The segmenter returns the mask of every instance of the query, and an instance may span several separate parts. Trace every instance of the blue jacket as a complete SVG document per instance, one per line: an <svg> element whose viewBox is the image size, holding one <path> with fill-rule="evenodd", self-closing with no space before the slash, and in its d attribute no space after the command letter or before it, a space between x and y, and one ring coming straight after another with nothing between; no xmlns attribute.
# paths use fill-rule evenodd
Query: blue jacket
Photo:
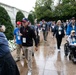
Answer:
<svg viewBox="0 0 76 75"><path fill-rule="evenodd" d="M74 29L73 29L72 24L73 23L70 23L67 28L66 33L66 35L70 35L72 30L73 30L75 30L76 33L76 31L76 22L75 25Z"/></svg>
<svg viewBox="0 0 76 75"><path fill-rule="evenodd" d="M0 57L2 57L8 53L10 52L8 42L6 37L4 33L2 32L0 32Z"/></svg>

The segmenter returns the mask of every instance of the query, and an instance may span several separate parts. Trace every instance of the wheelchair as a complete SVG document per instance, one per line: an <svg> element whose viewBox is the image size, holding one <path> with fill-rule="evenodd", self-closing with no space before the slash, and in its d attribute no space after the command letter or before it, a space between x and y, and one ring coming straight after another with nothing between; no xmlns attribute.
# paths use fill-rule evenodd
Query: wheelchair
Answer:
<svg viewBox="0 0 76 75"><path fill-rule="evenodd" d="M69 51L70 51L69 47L69 43L66 39L66 43L64 45L64 52L65 56L68 56Z"/></svg>
<svg viewBox="0 0 76 75"><path fill-rule="evenodd" d="M73 61L73 63L76 63L76 46L70 46L69 45L70 49L69 59Z"/></svg>
<svg viewBox="0 0 76 75"><path fill-rule="evenodd" d="M69 45L69 44L68 40L64 45L64 52L65 56L69 56L69 60L73 60L71 61L76 64L76 46L72 45Z"/></svg>

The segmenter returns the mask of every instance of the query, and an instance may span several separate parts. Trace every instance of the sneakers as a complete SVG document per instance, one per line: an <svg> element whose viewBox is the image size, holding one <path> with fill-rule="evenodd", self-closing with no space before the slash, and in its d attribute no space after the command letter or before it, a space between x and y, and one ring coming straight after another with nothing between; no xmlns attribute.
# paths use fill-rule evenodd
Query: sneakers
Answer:
<svg viewBox="0 0 76 75"><path fill-rule="evenodd" d="M32 52L32 56L34 56L34 52Z"/></svg>
<svg viewBox="0 0 76 75"><path fill-rule="evenodd" d="M16 62L20 61L20 57L18 58L15 59Z"/></svg>
<svg viewBox="0 0 76 75"><path fill-rule="evenodd" d="M58 49L58 52L60 52L60 49Z"/></svg>
<svg viewBox="0 0 76 75"><path fill-rule="evenodd" d="M29 70L27 75L32 75L32 72L30 71Z"/></svg>
<svg viewBox="0 0 76 75"><path fill-rule="evenodd" d="M22 58L25 59L25 55L23 55Z"/></svg>

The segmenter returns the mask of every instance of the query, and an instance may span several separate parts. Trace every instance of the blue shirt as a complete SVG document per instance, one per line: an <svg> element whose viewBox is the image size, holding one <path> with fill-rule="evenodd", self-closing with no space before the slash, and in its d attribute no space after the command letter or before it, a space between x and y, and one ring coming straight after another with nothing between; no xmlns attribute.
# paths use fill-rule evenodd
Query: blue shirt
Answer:
<svg viewBox="0 0 76 75"><path fill-rule="evenodd" d="M17 28L14 30L14 33L17 45L18 44L22 44L21 40L21 36L19 36L20 30L21 29Z"/></svg>
<svg viewBox="0 0 76 75"><path fill-rule="evenodd" d="M9 49L8 41L4 33L2 32L0 32L0 57L2 57L11 51Z"/></svg>

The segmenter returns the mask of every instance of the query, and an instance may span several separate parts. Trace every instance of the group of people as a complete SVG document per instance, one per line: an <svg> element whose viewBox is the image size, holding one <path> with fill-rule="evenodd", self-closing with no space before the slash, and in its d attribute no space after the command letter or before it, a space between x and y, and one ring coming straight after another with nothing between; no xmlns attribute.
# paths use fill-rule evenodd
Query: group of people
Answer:
<svg viewBox="0 0 76 75"><path fill-rule="evenodd" d="M33 48L33 39L35 42L35 48L36 52L38 50L38 46L40 39L40 33L41 29L43 33L43 38L46 43L48 39L47 40L48 33L51 29L52 35L52 37L55 37L57 41L57 48L60 53L61 48L60 48L62 40L66 34L67 38L67 39L70 45L71 45L73 44L71 43L76 43L76 27L75 17L71 17L73 18L68 22L67 23L68 19L65 24L60 21L62 20L58 20L57 22L54 21L50 22L52 21L47 22L44 20L41 21L40 24L35 24L34 26L30 24L28 19L27 18L23 18L22 21L17 21L16 25L18 26L14 29L14 43L16 43L17 58L16 61L19 61L20 59L21 49L22 51L23 54L22 54L26 61L28 66L28 70L31 71L32 71L32 55L34 55ZM17 67L16 63L11 55L9 48L8 42L6 38L6 37L3 32L5 31L5 28L2 24L0 27L0 75L20 75L19 71ZM76 50L76 48L75 46L74 50L75 48ZM76 45L76 44L74 45L76 46ZM73 53L75 53L74 51Z"/></svg>
<svg viewBox="0 0 76 75"><path fill-rule="evenodd" d="M16 43L17 55L17 57L16 61L19 61L20 59L20 54L22 49L23 55L24 57L28 66L28 72L31 73L32 69L32 58L33 44L33 38L35 42L35 48L36 52L38 49L37 48L38 44L37 40L37 36L33 28L31 26L30 28L29 21L27 18L23 18L21 22L19 21L17 22L17 26L14 30L14 43ZM18 68L15 61L12 56L10 52L9 45L8 46L8 41L4 33L3 33L5 30L5 26L4 25L0 25L0 75L20 75Z"/></svg>
<svg viewBox="0 0 76 75"><path fill-rule="evenodd" d="M47 39L46 38L48 36L49 27L50 27L51 31L52 32L53 38L55 37L57 41L57 48L59 52L61 48L60 48L62 40L66 36L67 37L67 41L70 35L72 35L73 32L76 34L76 21L75 21L75 17L72 17L70 20L66 20L66 22L63 22L60 20L57 21L56 23L55 21L52 21L49 23L49 26L48 26L48 23L47 22L44 22L42 21L43 23L41 25L42 26L42 31L43 31L44 40L46 41ZM72 43L69 41L69 43ZM73 31L72 30L73 30ZM71 40L71 39L70 39ZM76 41L76 40L75 41Z"/></svg>

